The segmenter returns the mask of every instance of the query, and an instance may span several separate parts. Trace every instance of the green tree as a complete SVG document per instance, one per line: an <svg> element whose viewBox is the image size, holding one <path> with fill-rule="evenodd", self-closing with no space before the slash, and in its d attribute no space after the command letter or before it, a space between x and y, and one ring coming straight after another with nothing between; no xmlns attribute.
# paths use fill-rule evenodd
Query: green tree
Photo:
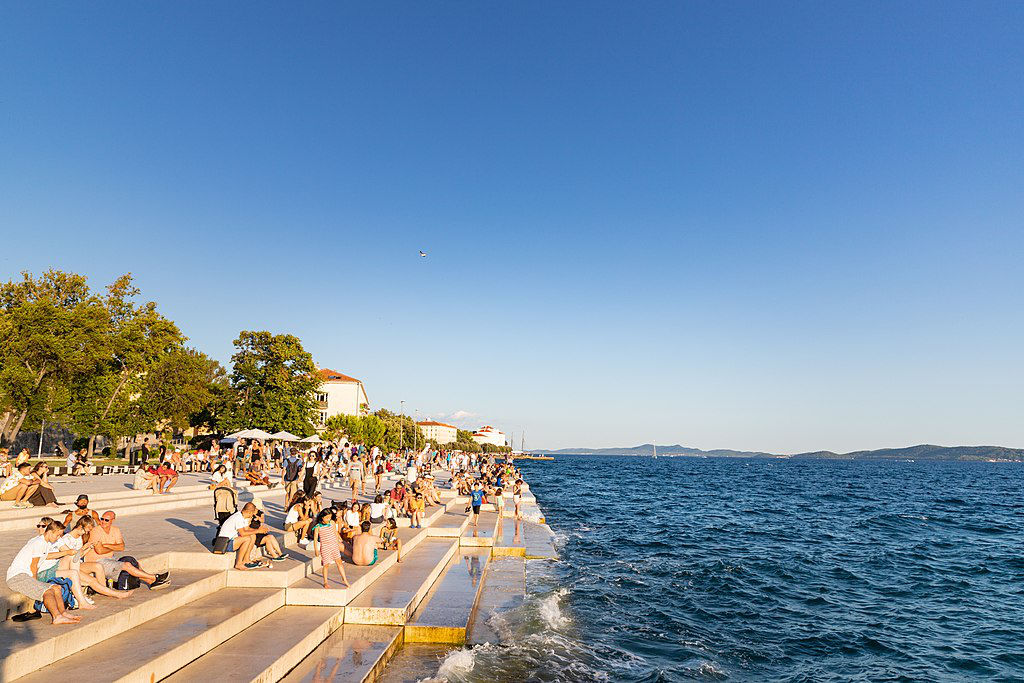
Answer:
<svg viewBox="0 0 1024 683"><path fill-rule="evenodd" d="M213 398L209 376L211 360L201 353L192 349L176 348L160 357L146 375L141 400L148 420L159 429L168 428L183 429L191 425L191 417L209 406Z"/></svg>
<svg viewBox="0 0 1024 683"><path fill-rule="evenodd" d="M206 361L205 378L206 388L210 396L209 400L189 417L189 426L205 429L214 432L223 432L230 422L236 396L231 387L226 370L218 361L204 357Z"/></svg>
<svg viewBox="0 0 1024 683"><path fill-rule="evenodd" d="M50 269L37 278L24 271L21 281L10 281L0 286L0 441L13 442L31 412L40 420L45 417L45 411L66 403L69 384L93 372L107 352L106 328L107 313L101 299L91 293L83 276Z"/></svg>
<svg viewBox="0 0 1024 683"><path fill-rule="evenodd" d="M230 422L233 428L259 428L271 431L287 430L299 435L308 435L314 431L313 418L315 407L314 394L320 384L312 357L304 348L297 337L287 334L275 335L266 331L242 331L234 343L237 352L232 356L233 370L231 376L231 385L236 395L236 401Z"/></svg>
<svg viewBox="0 0 1024 683"><path fill-rule="evenodd" d="M166 394L175 390L172 386L165 391L157 378L149 379L150 373L157 372L166 379L160 368L170 355L182 352L185 338L174 323L158 313L154 302L135 303L139 292L128 273L111 284L103 301L107 314L106 341L109 351L97 371L82 377L72 389L77 397L67 425L77 432L91 435L89 451L93 452L96 436L102 434L114 440L156 428L163 418L156 415L158 408L148 406L152 401L168 407L179 397L170 398Z"/></svg>

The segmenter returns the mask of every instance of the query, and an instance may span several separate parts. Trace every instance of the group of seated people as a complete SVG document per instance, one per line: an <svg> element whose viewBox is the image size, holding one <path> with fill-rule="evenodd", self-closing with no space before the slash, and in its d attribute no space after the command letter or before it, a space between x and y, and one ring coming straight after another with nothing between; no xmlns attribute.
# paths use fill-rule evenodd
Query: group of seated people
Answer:
<svg viewBox="0 0 1024 683"><path fill-rule="evenodd" d="M115 559L114 555L125 550L125 541L120 529L114 525L115 513L109 510L100 515L89 509L89 497L80 494L74 510L68 512L63 522L47 517L41 518L36 526L37 534L26 542L10 564L6 576L7 588L37 602L49 614L53 625L76 624L81 618L68 612L75 610L95 610L94 602L87 593L97 594L117 599L129 598L133 591L113 589L110 584L124 572L155 590L169 586L169 572L154 574L142 570L134 560ZM18 621L40 618L43 610L38 609L19 615ZM69 584L72 599L66 603L61 584Z"/></svg>
<svg viewBox="0 0 1024 683"><path fill-rule="evenodd" d="M161 462L149 464L143 463L137 467L133 484L134 490L151 490L156 494L164 494L169 493L171 489L177 482L180 474L171 466L169 459Z"/></svg>
<svg viewBox="0 0 1024 683"><path fill-rule="evenodd" d="M13 467L13 471L0 484L0 500L7 501L13 501L15 508L44 507L59 507L52 484L48 481L49 469L48 463L39 462L34 465L28 462L22 462Z"/></svg>

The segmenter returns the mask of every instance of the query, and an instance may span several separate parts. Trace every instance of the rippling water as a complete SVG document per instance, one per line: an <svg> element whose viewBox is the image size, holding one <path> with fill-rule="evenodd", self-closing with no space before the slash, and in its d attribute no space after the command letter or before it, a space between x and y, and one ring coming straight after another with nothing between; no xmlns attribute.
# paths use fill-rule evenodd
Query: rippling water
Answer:
<svg viewBox="0 0 1024 683"><path fill-rule="evenodd" d="M1014 464L808 461L563 456L552 462L522 464L560 544L560 563L530 562L528 576L532 594L525 608L499 617L503 643L450 654L438 673L449 680L581 680L644 681L689 679L847 681L1024 678L1024 570L1021 493L1024 469Z"/></svg>

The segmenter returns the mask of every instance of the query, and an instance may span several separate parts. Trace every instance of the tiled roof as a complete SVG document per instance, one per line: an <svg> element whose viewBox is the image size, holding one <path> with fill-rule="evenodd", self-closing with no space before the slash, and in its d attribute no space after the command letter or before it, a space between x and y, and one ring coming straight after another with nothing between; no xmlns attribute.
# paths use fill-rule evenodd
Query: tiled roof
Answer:
<svg viewBox="0 0 1024 683"><path fill-rule="evenodd" d="M334 370L328 369L320 369L319 373L323 381L327 382L332 381L352 383L361 383L361 381L357 379Z"/></svg>
<svg viewBox="0 0 1024 683"><path fill-rule="evenodd" d="M440 426L455 429L457 429L457 427L448 424L435 421L422 421L417 423L418 425L423 426Z"/></svg>

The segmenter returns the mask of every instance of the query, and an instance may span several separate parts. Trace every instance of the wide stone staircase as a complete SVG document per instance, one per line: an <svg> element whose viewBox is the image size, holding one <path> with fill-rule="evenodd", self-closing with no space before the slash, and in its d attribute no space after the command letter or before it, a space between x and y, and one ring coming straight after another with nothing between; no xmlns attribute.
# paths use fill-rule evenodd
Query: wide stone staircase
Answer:
<svg viewBox="0 0 1024 683"><path fill-rule="evenodd" d="M466 498L444 490L442 505L428 509L422 528L413 529L402 519L398 533L403 543L401 564L394 551L379 551L378 561L371 567L344 566L350 585L344 588L335 568L331 567L329 588L323 588L320 562L311 552L296 545L291 534L277 532L290 557L266 570L234 571L231 555L215 555L195 547L150 554L142 562L149 571L171 570L174 583L163 591L149 591L145 586L123 601L98 596L95 610L73 612L83 617L81 624L53 627L46 618L24 623L0 622L0 681L28 682L83 678L99 681L226 681L373 680L404 642L464 643L494 558L555 557L550 532L541 524L504 518L500 523L493 509L483 511L477 526L470 526ZM116 509L119 517L136 514L157 517L188 506L209 505L213 496L204 487L188 487L167 496L147 496L140 492L112 493L110 497L91 496L94 507ZM279 490L247 486L243 495L270 504L284 499ZM23 524L39 516L0 510L0 524ZM536 519L540 513L531 495L522 501ZM335 487L330 481L323 486L326 495Z"/></svg>

